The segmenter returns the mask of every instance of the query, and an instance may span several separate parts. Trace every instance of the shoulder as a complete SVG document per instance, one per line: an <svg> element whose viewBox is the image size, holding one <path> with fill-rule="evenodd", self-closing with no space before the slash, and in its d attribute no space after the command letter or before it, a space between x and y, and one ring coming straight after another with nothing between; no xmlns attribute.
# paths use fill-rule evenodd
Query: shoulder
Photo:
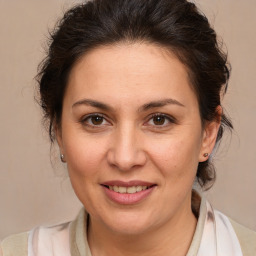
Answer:
<svg viewBox="0 0 256 256"><path fill-rule="evenodd" d="M241 246L242 250L244 256L255 256L256 254L256 232L253 231L241 225L229 218L230 221L237 236Z"/></svg>
<svg viewBox="0 0 256 256"><path fill-rule="evenodd" d="M0 255L3 256L27 256L28 254L28 232L24 233L22 233L10 236L6 238L1 242L0 249Z"/></svg>
<svg viewBox="0 0 256 256"><path fill-rule="evenodd" d="M69 223L64 223L58 225L46 227L42 227L42 226L35 228L31 231L10 236L6 238L1 242L0 248L0 256L20 256L37 255L39 252L39 255L52 255L52 250L57 251L59 255L66 256L70 256L69 241Z"/></svg>
<svg viewBox="0 0 256 256"><path fill-rule="evenodd" d="M80 255L78 251L83 251L87 248L83 242L86 231L84 230L85 220L85 212L83 208L80 213L76 219L70 222L59 224L54 226L42 227L44 226L37 227L30 231L25 233L22 233L10 236L4 239L0 244L0 256L27 256L35 253L41 255L52 255L52 251L58 252L58 255L66 256L75 255Z"/></svg>

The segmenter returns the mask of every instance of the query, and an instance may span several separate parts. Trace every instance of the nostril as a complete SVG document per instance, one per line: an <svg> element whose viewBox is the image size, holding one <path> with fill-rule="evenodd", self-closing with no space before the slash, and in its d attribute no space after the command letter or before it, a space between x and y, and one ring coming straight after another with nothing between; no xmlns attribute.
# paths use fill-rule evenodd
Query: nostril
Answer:
<svg viewBox="0 0 256 256"><path fill-rule="evenodd" d="M121 171L129 171L144 166L147 158L144 152L134 149L130 151L126 148L120 148L118 149L112 150L108 152L107 159L108 163L113 167L117 168Z"/></svg>

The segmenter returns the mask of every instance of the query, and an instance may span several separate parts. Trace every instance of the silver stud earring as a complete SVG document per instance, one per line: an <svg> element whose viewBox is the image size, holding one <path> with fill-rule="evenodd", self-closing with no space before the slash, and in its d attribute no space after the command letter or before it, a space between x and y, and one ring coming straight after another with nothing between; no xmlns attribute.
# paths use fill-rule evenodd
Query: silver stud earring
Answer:
<svg viewBox="0 0 256 256"><path fill-rule="evenodd" d="M62 155L61 153L60 158L63 163L66 163L63 153Z"/></svg>
<svg viewBox="0 0 256 256"><path fill-rule="evenodd" d="M204 157L208 157L209 154L208 153L204 153L203 155Z"/></svg>

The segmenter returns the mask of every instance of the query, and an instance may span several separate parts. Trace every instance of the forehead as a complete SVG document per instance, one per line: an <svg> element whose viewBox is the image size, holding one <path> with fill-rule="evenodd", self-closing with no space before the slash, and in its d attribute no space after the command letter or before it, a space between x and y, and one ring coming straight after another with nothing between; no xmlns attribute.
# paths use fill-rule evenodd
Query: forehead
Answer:
<svg viewBox="0 0 256 256"><path fill-rule="evenodd" d="M119 98L127 98L136 96L141 99L139 96L150 97L154 100L154 98L161 97L167 94L172 97L174 96L178 98L184 96L195 97L190 85L187 69L172 52L162 47L153 44L137 43L130 44L126 43L116 45L104 46L92 50L84 55L76 64L71 71L68 83L67 93L73 100L77 100L77 97L88 97L88 95L104 99L115 95Z"/></svg>

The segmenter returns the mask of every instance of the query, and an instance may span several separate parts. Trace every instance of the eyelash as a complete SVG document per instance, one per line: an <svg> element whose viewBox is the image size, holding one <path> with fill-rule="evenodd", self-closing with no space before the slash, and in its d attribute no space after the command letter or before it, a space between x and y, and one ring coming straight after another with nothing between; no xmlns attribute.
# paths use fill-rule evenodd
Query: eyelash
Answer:
<svg viewBox="0 0 256 256"><path fill-rule="evenodd" d="M87 126L94 128L97 128L103 125L101 123L100 125L90 124L88 122L88 120L94 117L98 117L103 118L103 122L106 121L109 123L104 115L99 113L94 113L92 114L91 114L84 116L80 122L84 125Z"/></svg>
<svg viewBox="0 0 256 256"><path fill-rule="evenodd" d="M168 123L169 124L161 125L151 125L158 128L163 128L167 126L171 123L171 124L175 124L176 123L176 119L168 115L161 113L155 113L151 115L150 116L147 122L148 124L150 120L153 120L153 118L160 117L165 119L164 123L165 122L166 122L167 119Z"/></svg>
<svg viewBox="0 0 256 256"><path fill-rule="evenodd" d="M150 126L158 128L163 128L167 126L171 123L173 124L177 123L175 118L172 117L168 115L161 113L155 113L151 115L147 119L147 120L144 125L146 126ZM94 117L98 117L103 118L103 122L106 121L104 122L110 123L107 119L104 114L96 113L92 113L94 114L90 114L83 117L80 122L84 125L93 128L99 128L106 125L107 124L102 124L96 125L91 123L91 124L87 121ZM168 121L168 124L160 125L153 124L151 125L149 124L150 120L153 120L153 118L158 118L156 117L164 118L164 122Z"/></svg>

